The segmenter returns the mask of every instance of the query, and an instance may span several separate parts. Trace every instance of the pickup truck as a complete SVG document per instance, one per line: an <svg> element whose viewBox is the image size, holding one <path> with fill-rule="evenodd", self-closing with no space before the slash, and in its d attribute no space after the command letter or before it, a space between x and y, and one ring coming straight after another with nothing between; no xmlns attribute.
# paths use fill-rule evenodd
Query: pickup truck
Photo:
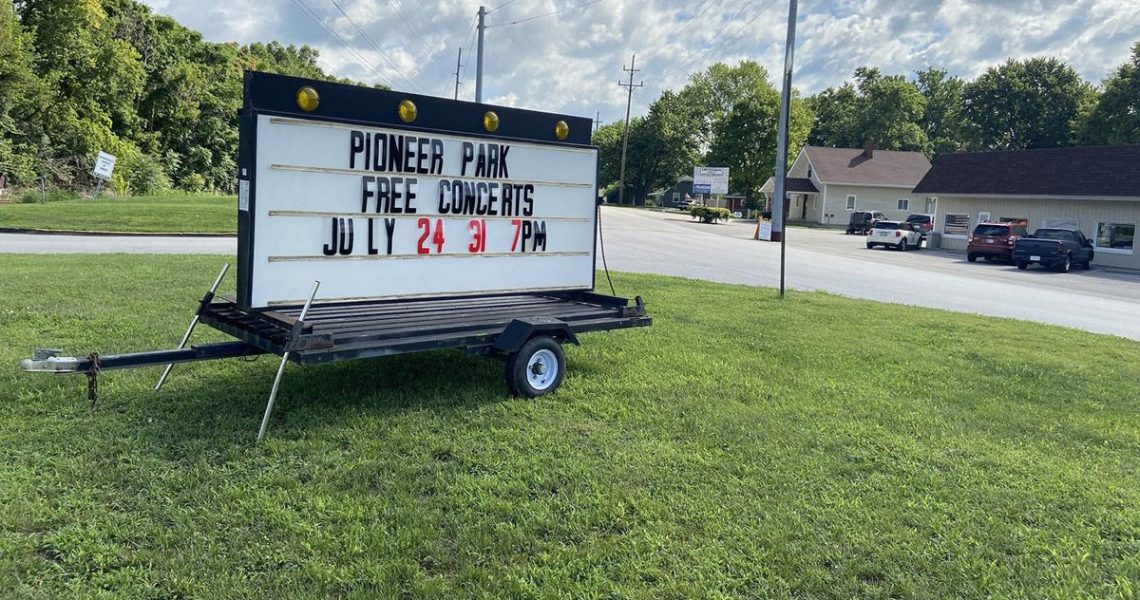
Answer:
<svg viewBox="0 0 1140 600"><path fill-rule="evenodd" d="M1051 267L1061 272L1068 272L1075 263L1088 270L1094 257L1093 244L1080 231L1061 229L1043 228L1035 231L1032 236L1019 238L1016 242L1012 254L1013 261L1019 269L1027 269L1030 263L1038 263L1045 267Z"/></svg>

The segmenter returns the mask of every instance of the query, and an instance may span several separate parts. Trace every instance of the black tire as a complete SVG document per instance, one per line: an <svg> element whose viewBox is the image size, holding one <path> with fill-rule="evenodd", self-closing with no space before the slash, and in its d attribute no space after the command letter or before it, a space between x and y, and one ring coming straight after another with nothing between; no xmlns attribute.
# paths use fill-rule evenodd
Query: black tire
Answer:
<svg viewBox="0 0 1140 600"><path fill-rule="evenodd" d="M978 256L972 253L968 253L967 258L968 262L972 263L976 262Z"/></svg>
<svg viewBox="0 0 1140 600"><path fill-rule="evenodd" d="M1021 270L1026 270L1028 267L1028 262L1022 261L1018 261L1016 264L1017 268Z"/></svg>
<svg viewBox="0 0 1140 600"><path fill-rule="evenodd" d="M867 250L868 249L872 249L876 246L874 244L868 243L866 245Z"/></svg>
<svg viewBox="0 0 1140 600"><path fill-rule="evenodd" d="M1082 269L1087 271L1091 269L1091 260L1087 261L1086 261L1081 264Z"/></svg>
<svg viewBox="0 0 1140 600"><path fill-rule="evenodd" d="M1067 254L1062 262L1057 265L1057 271L1063 273L1067 273L1071 271L1072 263L1072 258L1071 254Z"/></svg>
<svg viewBox="0 0 1140 600"><path fill-rule="evenodd" d="M904 252L908 249L908 245L906 240L905 238L901 240L900 241L896 248L899 251Z"/></svg>
<svg viewBox="0 0 1140 600"><path fill-rule="evenodd" d="M515 353L510 354L506 361L505 374L508 386L512 394L527 398L533 398L550 393L557 389L563 381L566 369L566 361L564 352L560 343L548 336L537 336L529 340ZM545 375L553 368L555 373L550 377ZM540 368L545 370L539 373Z"/></svg>

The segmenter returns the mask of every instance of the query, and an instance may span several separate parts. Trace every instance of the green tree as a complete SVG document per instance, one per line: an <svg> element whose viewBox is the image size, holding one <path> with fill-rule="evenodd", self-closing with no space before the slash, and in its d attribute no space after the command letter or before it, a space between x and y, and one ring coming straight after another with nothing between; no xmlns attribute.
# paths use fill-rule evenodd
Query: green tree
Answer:
<svg viewBox="0 0 1140 600"><path fill-rule="evenodd" d="M1019 61L1011 60L999 66L993 67L965 86L963 93L963 114L966 124L966 136L971 148L979 150L1042 148L1071 145L1075 140L1082 115L1090 111L1096 100L1096 91L1068 65L1058 59L1037 57Z"/></svg>
<svg viewBox="0 0 1140 600"><path fill-rule="evenodd" d="M1136 42L1132 48L1131 61L1120 66L1114 74L1105 83L1098 102L1082 125L1079 138L1085 144L1140 144L1140 42Z"/></svg>
<svg viewBox="0 0 1140 600"><path fill-rule="evenodd" d="M780 94L769 85L763 93L744 98L733 106L727 116L716 123L714 144L709 154L708 162L717 166L728 166L730 170L730 190L744 193L747 203L752 204L766 180L774 174L775 169L780 107ZM814 118L804 102L793 96L789 120L788 141L788 164L792 163L806 141Z"/></svg>
<svg viewBox="0 0 1140 600"><path fill-rule="evenodd" d="M637 204L643 204L648 194L655 189L673 184L679 178L692 170L699 160L698 135L701 108L675 92L667 91L651 104L648 114L643 118L631 122L626 174L626 199Z"/></svg>
<svg viewBox="0 0 1140 600"><path fill-rule="evenodd" d="M925 114L926 101L916 85L900 75L885 76L876 68L861 67L855 71L858 93L856 108L856 126L861 138L873 140L884 150L929 151L929 140L919 123Z"/></svg>
<svg viewBox="0 0 1140 600"><path fill-rule="evenodd" d="M32 183L40 171L37 148L40 131L36 124L40 122L39 110L44 100L42 87L34 71L34 57L32 53L32 39L18 21L11 0L4 0L0 5L0 174L6 175L11 183L28 185Z"/></svg>
<svg viewBox="0 0 1140 600"><path fill-rule="evenodd" d="M871 139L884 149L930 151L930 141L921 124L925 114L927 100L916 85L900 75L884 76L878 68L860 67L854 72L855 83L845 83L837 88L829 88L809 99L808 105L817 119L808 140L814 145L840 147L860 147L866 140Z"/></svg>
<svg viewBox="0 0 1140 600"><path fill-rule="evenodd" d="M616 184L619 180L624 121L617 121L599 126L592 134L592 144L599 148L599 185L604 188ZM635 117L633 122L641 118Z"/></svg>
<svg viewBox="0 0 1140 600"><path fill-rule="evenodd" d="M856 147L862 145L863 139L857 127L857 112L858 100L856 88L848 82L836 88L829 88L807 99L807 104L816 118L807 142L812 145L830 147Z"/></svg>
<svg viewBox="0 0 1140 600"><path fill-rule="evenodd" d="M715 125L726 118L737 104L747 99L759 97L771 89L767 71L755 61L743 60L735 66L718 63L711 65L704 71L692 75L689 82L678 94L685 100L698 108L696 141L702 150L707 150L713 144Z"/></svg>
<svg viewBox="0 0 1140 600"><path fill-rule="evenodd" d="M932 67L916 73L915 85L926 101L925 111L918 123L928 138L933 155L956 151L962 147L961 138L963 129L962 110L962 95L965 83L960 78L947 76L947 71Z"/></svg>

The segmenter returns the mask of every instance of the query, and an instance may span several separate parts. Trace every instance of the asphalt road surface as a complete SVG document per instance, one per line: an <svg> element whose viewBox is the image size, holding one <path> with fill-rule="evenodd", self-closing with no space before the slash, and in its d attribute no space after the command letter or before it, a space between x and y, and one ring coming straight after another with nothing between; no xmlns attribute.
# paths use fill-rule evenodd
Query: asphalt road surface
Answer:
<svg viewBox="0 0 1140 600"><path fill-rule="evenodd" d="M841 231L792 227L787 234L787 284L790 289L823 291L853 297L1049 323L1140 340L1140 275L1098 269L1060 274L1034 267L1024 272L1004 263L967 263L964 255L930 250L912 251L866 250L862 236L845 236ZM604 207L602 219L605 248L611 270L663 274L722 282L776 287L779 282L779 244L751 240L754 225L738 223L708 225L693 222L684 214ZM0 234L0 253L95 253L102 252L235 254L235 238L92 236ZM618 289L618 294L636 292Z"/></svg>
<svg viewBox="0 0 1140 600"><path fill-rule="evenodd" d="M1140 340L1140 274L1114 272L1098 269L1061 274L1035 267L1021 272L1009 263L968 263L963 254L926 250L902 252L882 249L866 250L862 236L847 236L841 231L792 227L787 234L786 281L789 289L823 291L845 296L1062 325L1093 332L1112 334ZM604 246L611 270L673 275L721 282L778 287L780 244L752 240L754 224L735 223L710 225L692 222L687 215L605 206L602 217ZM618 289L618 294L635 291Z"/></svg>

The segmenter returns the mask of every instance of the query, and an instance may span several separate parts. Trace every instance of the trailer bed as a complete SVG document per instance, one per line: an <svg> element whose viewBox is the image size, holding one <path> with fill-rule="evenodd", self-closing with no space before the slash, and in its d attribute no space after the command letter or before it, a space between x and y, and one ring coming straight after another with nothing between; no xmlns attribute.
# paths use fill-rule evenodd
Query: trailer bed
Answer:
<svg viewBox="0 0 1140 600"><path fill-rule="evenodd" d="M290 359L301 364L325 363L339 360L375 357L446 348L465 348L473 352L489 351L499 337L514 320L553 319L564 322L574 334L588 332L651 325L640 299L632 306L627 299L588 292L560 292L453 298L379 300L315 304L311 307L302 324L297 324L302 306L284 306L258 310L243 309L229 299L212 302L202 311L201 318L203 323L233 336L260 350L280 355L290 350Z"/></svg>

